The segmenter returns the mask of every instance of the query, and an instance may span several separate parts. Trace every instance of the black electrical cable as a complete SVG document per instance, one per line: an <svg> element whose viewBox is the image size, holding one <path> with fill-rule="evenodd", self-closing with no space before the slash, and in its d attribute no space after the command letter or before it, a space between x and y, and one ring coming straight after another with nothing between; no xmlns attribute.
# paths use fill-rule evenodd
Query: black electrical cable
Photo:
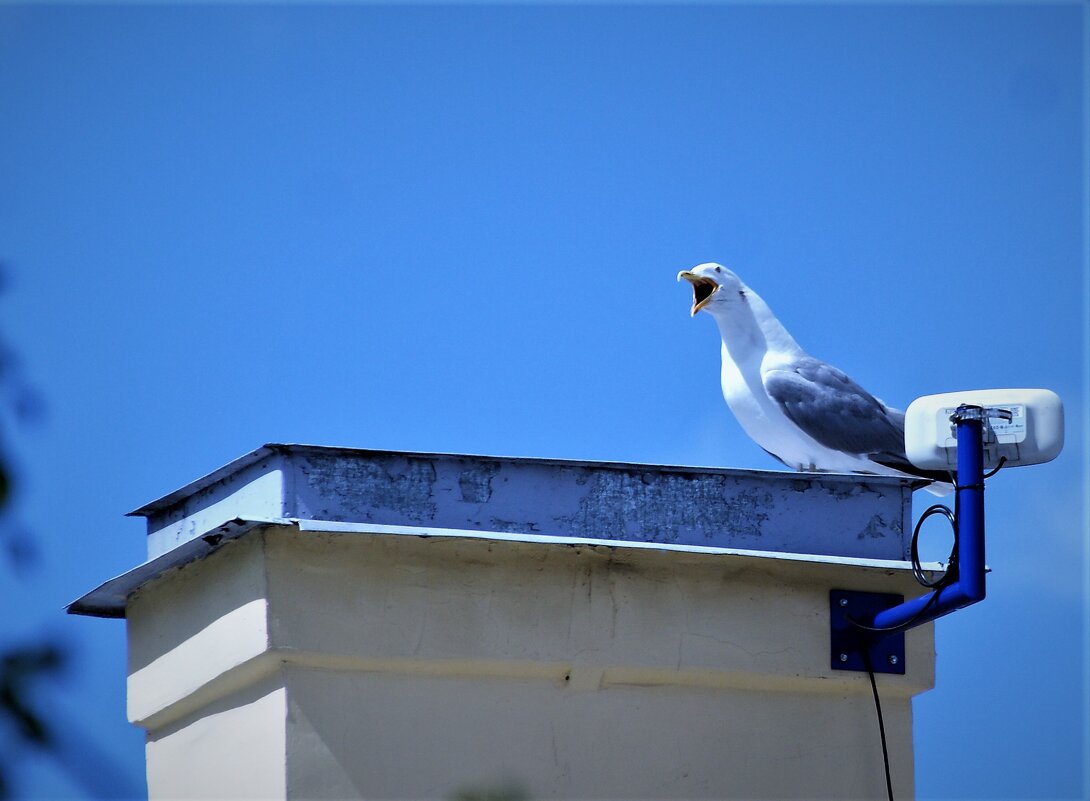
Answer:
<svg viewBox="0 0 1090 801"><path fill-rule="evenodd" d="M884 765L887 794L888 801L894 801L887 742L884 725L884 720L874 672L868 652L864 649L863 656L869 677L878 720Z"/></svg>
<svg viewBox="0 0 1090 801"><path fill-rule="evenodd" d="M1007 460L1007 456L1001 456L997 463L995 468L988 472L984 474L982 478L985 480L993 476L998 473L1001 468L1003 467Z"/></svg>
<svg viewBox="0 0 1090 801"><path fill-rule="evenodd" d="M913 575L919 584L930 589L939 589L951 581L951 577L956 575L956 564L958 549L958 536L957 513L942 504L934 504L921 515L914 528L910 543L910 556ZM948 567L944 575L933 581L929 581L924 573L919 554L919 533L924 522L930 517L937 514L946 517L950 524L953 534L953 541L951 550L948 560Z"/></svg>

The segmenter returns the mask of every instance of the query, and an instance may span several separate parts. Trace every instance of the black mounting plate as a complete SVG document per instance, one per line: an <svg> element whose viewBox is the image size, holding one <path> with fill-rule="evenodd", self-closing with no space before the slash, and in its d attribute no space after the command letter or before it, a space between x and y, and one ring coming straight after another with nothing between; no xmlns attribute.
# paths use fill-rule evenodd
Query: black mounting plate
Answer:
<svg viewBox="0 0 1090 801"><path fill-rule="evenodd" d="M905 674L905 636L903 631L891 632L871 632L854 625L849 618L863 622L871 621L875 614L904 602L903 595L833 589L830 593L830 620L831 666L833 670L867 671L867 664L864 654L868 655L874 673Z"/></svg>

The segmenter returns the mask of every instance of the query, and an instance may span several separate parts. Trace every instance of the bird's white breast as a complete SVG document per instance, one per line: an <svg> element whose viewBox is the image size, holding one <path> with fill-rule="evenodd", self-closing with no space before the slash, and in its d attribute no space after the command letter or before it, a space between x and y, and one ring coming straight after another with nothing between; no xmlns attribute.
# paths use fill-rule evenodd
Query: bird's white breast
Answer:
<svg viewBox="0 0 1090 801"><path fill-rule="evenodd" d="M783 356L765 351L736 363L724 344L722 351L721 386L726 402L744 430L760 447L772 453L796 470L807 470L819 463L825 471L857 471L870 465L855 457L827 448L806 435L787 417L765 389L762 376L763 372L780 366L787 361Z"/></svg>
<svg viewBox="0 0 1090 801"><path fill-rule="evenodd" d="M771 446L781 444L778 440L782 439L778 432L787 421L765 390L761 376L761 360L759 354L741 363L734 362L724 345L722 355L721 384L724 398L746 433L762 447L784 458L781 453Z"/></svg>

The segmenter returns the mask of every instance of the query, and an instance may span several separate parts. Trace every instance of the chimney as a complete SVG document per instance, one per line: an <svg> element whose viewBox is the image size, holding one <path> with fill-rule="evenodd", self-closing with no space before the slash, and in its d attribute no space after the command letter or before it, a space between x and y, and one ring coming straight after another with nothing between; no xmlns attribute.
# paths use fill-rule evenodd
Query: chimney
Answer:
<svg viewBox="0 0 1090 801"><path fill-rule="evenodd" d="M128 716L146 732L149 798L467 798L491 792L494 798L872 798L886 795L882 748L868 674L839 668L829 632L840 590L920 595L907 561L911 483L889 478L380 451L274 444L262 448L132 513L147 518L149 560L73 602L71 613L126 618L129 644ZM933 628L929 624L907 634L890 664L876 665L895 796L913 796L911 699L934 682Z"/></svg>

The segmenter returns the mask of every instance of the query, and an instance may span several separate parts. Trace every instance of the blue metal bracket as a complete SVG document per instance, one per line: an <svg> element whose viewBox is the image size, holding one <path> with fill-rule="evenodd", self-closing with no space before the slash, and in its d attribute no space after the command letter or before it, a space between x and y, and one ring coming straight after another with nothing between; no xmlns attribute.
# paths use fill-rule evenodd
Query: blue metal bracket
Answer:
<svg viewBox="0 0 1090 801"><path fill-rule="evenodd" d="M863 653L869 654L875 672L904 672L903 632L985 599L984 480L983 466L984 462L983 433L987 418L1005 412L962 404L950 419L956 424L957 460L955 516L956 542L945 582L929 593L905 602L903 597L836 590L831 591L831 638L834 670L867 670ZM888 657L893 652L876 650L886 648L885 642L900 637L899 671L882 670L882 652ZM841 600L847 598L848 603L841 606ZM845 626L856 631L846 633Z"/></svg>

